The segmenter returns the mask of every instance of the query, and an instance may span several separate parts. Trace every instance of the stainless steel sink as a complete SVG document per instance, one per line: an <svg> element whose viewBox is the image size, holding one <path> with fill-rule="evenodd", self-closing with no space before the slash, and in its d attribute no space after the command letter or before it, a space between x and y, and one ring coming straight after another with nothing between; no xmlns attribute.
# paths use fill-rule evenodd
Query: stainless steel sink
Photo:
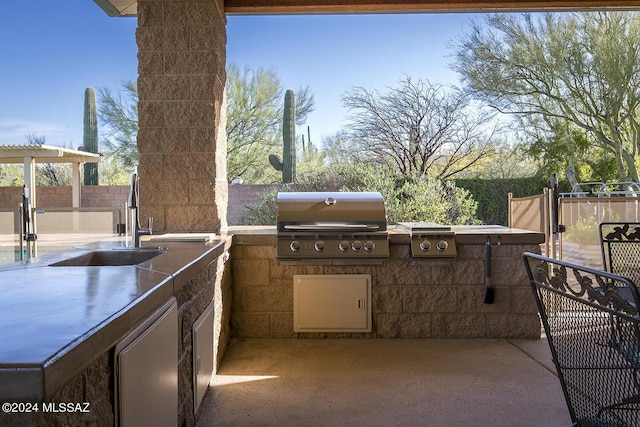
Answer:
<svg viewBox="0 0 640 427"><path fill-rule="evenodd" d="M115 266L136 265L151 259L161 254L166 253L166 250L158 248L137 248L129 250L108 250L90 252L82 255L57 262L49 265L54 267L69 266Z"/></svg>

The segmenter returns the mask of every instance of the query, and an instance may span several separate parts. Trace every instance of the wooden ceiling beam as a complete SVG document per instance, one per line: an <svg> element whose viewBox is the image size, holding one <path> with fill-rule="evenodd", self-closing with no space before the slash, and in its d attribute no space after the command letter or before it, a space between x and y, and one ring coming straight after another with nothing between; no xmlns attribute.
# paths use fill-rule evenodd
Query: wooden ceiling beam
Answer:
<svg viewBox="0 0 640 427"><path fill-rule="evenodd" d="M455 12L495 12L518 11L606 10L640 10L640 0L551 0L541 1L513 0L509 1L489 0L392 0L225 0L225 12L229 14L288 14L355 13L364 13Z"/></svg>

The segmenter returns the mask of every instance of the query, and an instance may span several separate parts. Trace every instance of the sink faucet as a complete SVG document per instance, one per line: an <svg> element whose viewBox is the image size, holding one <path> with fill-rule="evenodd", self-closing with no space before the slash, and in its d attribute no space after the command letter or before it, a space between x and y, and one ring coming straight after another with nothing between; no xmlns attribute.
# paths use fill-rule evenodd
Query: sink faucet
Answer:
<svg viewBox="0 0 640 427"><path fill-rule="evenodd" d="M132 246L137 248L140 247L140 237L143 235L152 235L153 217L149 217L148 228L141 228L139 218L139 178L137 173L133 173L131 181L131 186L129 198L129 208L131 211L131 222Z"/></svg>

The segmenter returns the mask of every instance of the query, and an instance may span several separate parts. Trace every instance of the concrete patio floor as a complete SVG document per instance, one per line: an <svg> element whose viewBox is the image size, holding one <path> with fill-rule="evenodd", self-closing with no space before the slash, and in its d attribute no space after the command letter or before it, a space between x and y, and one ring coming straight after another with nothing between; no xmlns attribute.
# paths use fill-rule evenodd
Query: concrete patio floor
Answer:
<svg viewBox="0 0 640 427"><path fill-rule="evenodd" d="M237 339L232 342L202 404L198 427L215 426L547 426L570 426L571 422L560 384L555 372L546 340L466 340L300 339Z"/></svg>

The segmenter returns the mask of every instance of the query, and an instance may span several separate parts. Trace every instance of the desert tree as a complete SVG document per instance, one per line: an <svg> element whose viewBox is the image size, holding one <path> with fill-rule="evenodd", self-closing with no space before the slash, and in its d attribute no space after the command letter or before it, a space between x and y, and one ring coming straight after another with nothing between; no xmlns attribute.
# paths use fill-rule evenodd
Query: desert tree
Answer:
<svg viewBox="0 0 640 427"><path fill-rule="evenodd" d="M229 179L242 178L248 182L269 182L277 180L269 176L270 172L277 173L268 165L268 155L281 145L279 128L282 120L282 102L283 86L279 77L274 71L261 68L254 70L248 68L242 69L231 63L227 70L226 100L227 104L227 168ZM137 146L138 120L138 94L136 81L123 81L119 92L113 92L107 88L100 88L98 114L104 134L100 140L107 158L115 158L119 167L131 172L137 165L139 157ZM305 87L296 91L297 105L297 124L303 124L314 107L313 96L309 88Z"/></svg>
<svg viewBox="0 0 640 427"><path fill-rule="evenodd" d="M36 184L40 186L66 186L71 184L71 169L69 164L57 163L36 163L36 174L35 176ZM46 144L46 137L34 133L30 133L24 136L28 145L42 145Z"/></svg>
<svg viewBox="0 0 640 427"><path fill-rule="evenodd" d="M258 183L266 183L277 182L279 173L269 165L268 158L270 154L282 151L282 127L284 89L280 78L274 70L260 67L255 69L247 68L241 69L235 64L228 64L227 69L227 85L226 89L227 109L227 171L229 179L242 178L245 182ZM314 109L314 99L309 87L295 90L296 104L296 125L302 125Z"/></svg>
<svg viewBox="0 0 640 427"><path fill-rule="evenodd" d="M357 87L349 90L342 97L343 103L350 113L342 144L343 150L348 150L352 156L368 159L372 162L392 166L398 175L408 176L412 174L427 175L433 178L446 179L471 167L493 151L492 137L495 129L482 109L473 105L469 97L455 88L446 90L444 86L420 79L415 81L408 77L400 81L398 86L389 88L384 92Z"/></svg>
<svg viewBox="0 0 640 427"><path fill-rule="evenodd" d="M137 145L138 121L138 94L136 80L121 81L121 90L115 94L108 88L99 88L99 99L98 116L103 128L100 144L104 147L106 156L115 158L119 166L128 172L132 172L137 167L139 156Z"/></svg>
<svg viewBox="0 0 640 427"><path fill-rule="evenodd" d="M578 143L584 139L566 138L582 131L603 155L611 157L616 163L618 180L639 180L636 159L640 145L639 107L640 103L640 14L636 12L579 12L573 13L519 14L504 14L488 15L483 22L473 21L470 32L462 35L454 44L455 58L453 69L461 74L469 94L483 101L499 112L515 116L526 117L529 126L538 126L541 131L553 134L558 130L562 131L550 139L566 146L554 150L558 152L574 153L579 150ZM576 172L566 168L570 176Z"/></svg>

